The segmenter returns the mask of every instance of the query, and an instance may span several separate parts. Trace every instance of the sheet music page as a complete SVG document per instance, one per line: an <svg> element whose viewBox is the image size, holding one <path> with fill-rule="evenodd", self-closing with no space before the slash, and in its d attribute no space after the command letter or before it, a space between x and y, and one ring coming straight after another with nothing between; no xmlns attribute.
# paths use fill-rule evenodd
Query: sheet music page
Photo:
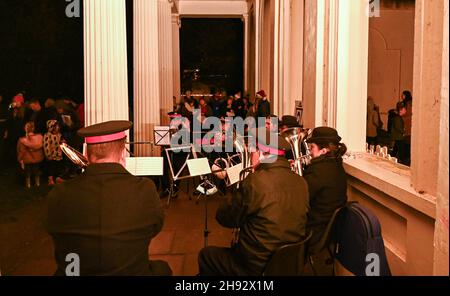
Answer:
<svg viewBox="0 0 450 296"><path fill-rule="evenodd" d="M229 182L227 185L230 186L238 182L240 178L240 172L242 171L243 167L242 163L241 163L227 169L227 174Z"/></svg>
<svg viewBox="0 0 450 296"><path fill-rule="evenodd" d="M191 159L187 160L187 163L189 171L191 176L197 176L211 174L211 169L207 158L200 158L196 159Z"/></svg>
<svg viewBox="0 0 450 296"><path fill-rule="evenodd" d="M137 176L159 176L163 175L163 157L126 157L126 168L132 175Z"/></svg>
<svg viewBox="0 0 450 296"><path fill-rule="evenodd" d="M170 127L168 126L157 126L154 128L154 132L155 142L157 145L166 146L170 146L170 131L169 133Z"/></svg>

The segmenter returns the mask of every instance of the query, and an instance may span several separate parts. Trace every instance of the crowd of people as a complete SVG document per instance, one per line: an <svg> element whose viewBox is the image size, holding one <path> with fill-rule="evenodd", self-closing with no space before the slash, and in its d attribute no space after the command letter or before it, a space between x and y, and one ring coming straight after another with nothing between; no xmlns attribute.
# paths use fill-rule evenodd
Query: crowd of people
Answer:
<svg viewBox="0 0 450 296"><path fill-rule="evenodd" d="M397 158L399 163L409 166L411 159L411 131L412 109L412 96L410 91L406 90L402 92L401 100L396 105L394 109L390 109L388 112L387 126L384 128L380 115L379 106L375 104L375 102L373 98L369 96L367 100L367 115L366 142L370 145L387 145L391 156Z"/></svg>
<svg viewBox="0 0 450 296"><path fill-rule="evenodd" d="M4 166L16 165L25 177L25 186L29 189L32 185L40 186L41 177L46 177L50 186L76 174L77 169L62 153L60 144L64 142L73 147L80 149L82 145L82 139L77 136L77 131L84 126L84 103L78 104L67 98L63 98L56 100L49 98L43 100L35 98L28 98L22 93L18 93L8 102L0 94L0 163Z"/></svg>
<svg viewBox="0 0 450 296"><path fill-rule="evenodd" d="M172 271L167 263L162 261L148 261L148 247L151 240L161 231L164 216L156 186L150 179L132 176L125 168L126 131L133 125L128 121L113 121L82 128L82 105L77 105L70 100L46 100L43 109L39 100L33 99L26 100L22 94L17 94L12 100L6 111L2 110L3 138L8 141L7 152L12 153L25 173L27 187L31 187L31 179L35 176L35 184L39 186L41 169L47 174L49 185L53 185L65 170L70 173L71 164L64 165L64 158L59 145L63 141L78 149L82 143L86 142L86 154L89 164L83 173L72 182L63 182L50 192L47 228L53 239L58 270L56 274L63 275L67 273L65 256L70 253L80 254L83 258L80 275L170 275ZM192 119L194 108L199 107L203 116L232 117L238 116L245 117L252 116L266 118L265 125L256 127L256 151L251 151L251 172L217 209L216 219L222 226L239 230L231 248L210 246L199 250L198 262L200 275L228 276L233 275L262 275L273 253L282 246L297 243L310 236L307 247L313 249L322 239L333 213L347 203L347 179L343 164L343 157L347 149L337 131L329 127L315 127L307 138L311 161L304 169L303 174L294 173L291 166L295 158L291 144L280 133L290 128L302 128L296 117L285 114L275 125L268 119L274 116L270 114L270 101L262 89L256 96L257 100L252 104L238 93L228 98L217 91L210 100L202 97L198 102L189 92L175 109L183 116ZM406 135L404 117L411 99L407 99L397 104L396 116L391 118L388 124L395 152L399 154ZM378 111L370 97L368 118L375 129L381 126ZM377 134L368 134L368 141L377 142ZM271 134L277 134L277 141L272 142ZM260 138L261 132L266 134L266 138ZM401 137L394 135L399 129Z"/></svg>
<svg viewBox="0 0 450 296"><path fill-rule="evenodd" d="M179 104L176 106L174 111L180 114L185 118L192 119L194 109L200 109L202 118L213 116L218 118L233 117L240 117L245 119L247 117L266 117L270 115L270 102L264 90L257 91L255 98L255 102L252 103L249 96L247 95L243 97L241 92L238 92L232 96L227 96L223 91L217 91L209 97L202 96L197 100L192 94L188 89Z"/></svg>

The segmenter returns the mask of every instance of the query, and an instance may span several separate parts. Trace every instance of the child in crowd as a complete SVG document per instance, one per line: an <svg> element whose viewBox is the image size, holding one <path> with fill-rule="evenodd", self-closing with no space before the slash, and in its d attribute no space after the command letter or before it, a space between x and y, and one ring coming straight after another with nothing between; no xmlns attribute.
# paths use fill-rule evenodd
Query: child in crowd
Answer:
<svg viewBox="0 0 450 296"><path fill-rule="evenodd" d="M29 188L31 187L31 177L34 176L35 180L35 185L40 187L40 164L44 159L43 142L43 138L41 134L35 134L35 127L34 122L27 122L24 127L26 135L18 140L17 147L17 158L19 163L21 167L25 172L26 180L26 187Z"/></svg>
<svg viewBox="0 0 450 296"><path fill-rule="evenodd" d="M60 176L63 162L62 152L60 145L62 141L59 124L58 124L57 120L47 120L47 132L44 136L43 142L44 146L44 150L45 156L48 162L48 185L52 187L55 183L56 179Z"/></svg>

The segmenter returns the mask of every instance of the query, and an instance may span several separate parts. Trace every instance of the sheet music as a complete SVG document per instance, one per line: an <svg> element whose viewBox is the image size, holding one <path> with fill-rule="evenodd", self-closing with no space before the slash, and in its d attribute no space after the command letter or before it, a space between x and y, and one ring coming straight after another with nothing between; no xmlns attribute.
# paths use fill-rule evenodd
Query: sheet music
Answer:
<svg viewBox="0 0 450 296"><path fill-rule="evenodd" d="M126 157L126 170L135 176L159 176L163 175L163 157Z"/></svg>
<svg viewBox="0 0 450 296"><path fill-rule="evenodd" d="M207 158L200 158L196 159L191 159L187 160L187 165L191 176L199 176L204 175L211 174L211 169Z"/></svg>
<svg viewBox="0 0 450 296"><path fill-rule="evenodd" d="M243 168L243 164L241 163L238 164L233 166L227 169L228 183L227 185L230 186L236 183L240 180L240 172L241 172Z"/></svg>
<svg viewBox="0 0 450 296"><path fill-rule="evenodd" d="M157 145L164 146L170 146L171 143L169 142L171 141L170 136L170 127L168 126L156 126L154 129L155 144Z"/></svg>

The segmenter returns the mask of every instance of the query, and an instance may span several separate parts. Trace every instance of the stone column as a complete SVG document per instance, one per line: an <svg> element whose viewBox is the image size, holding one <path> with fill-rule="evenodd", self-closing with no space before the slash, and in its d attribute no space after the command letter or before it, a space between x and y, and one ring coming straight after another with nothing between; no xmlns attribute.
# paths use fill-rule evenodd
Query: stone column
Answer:
<svg viewBox="0 0 450 296"><path fill-rule="evenodd" d="M177 99L177 103L179 103L181 96L181 88L180 67L180 47L179 38L180 24L181 26L179 15L177 14L172 14L172 47L173 69L173 94Z"/></svg>
<svg viewBox="0 0 450 296"><path fill-rule="evenodd" d="M442 56L444 27L444 1L433 1L421 0L416 2L415 21L414 72L413 77L413 107L411 149L411 178L412 186L419 192L424 192L436 196L437 181L440 159L439 161L440 130L440 121L442 77L443 62L445 58Z"/></svg>
<svg viewBox="0 0 450 296"><path fill-rule="evenodd" d="M318 51L317 46L323 45L322 41L318 42L319 35L318 31L321 29L323 31L323 24L319 27L319 23L321 19L319 12L323 12L323 8L319 11L318 8L319 3L318 0L304 1L304 15L303 28L304 32L303 37L304 42L303 51L303 61L302 76L302 90L303 114L303 123L305 127L313 128L319 125L315 122L321 122L321 118L317 120L316 110L322 110L322 101L316 100L316 64L317 60L316 56ZM320 1L321 4L324 1ZM323 34L321 36L323 39Z"/></svg>
<svg viewBox="0 0 450 296"><path fill-rule="evenodd" d="M292 100L289 93L290 70L290 40L289 36L290 32L290 5L289 0L275 0L275 16L274 45L274 78L273 89L274 87L273 96L273 109L275 113L280 116L287 114L293 114L294 110L294 103L291 102Z"/></svg>
<svg viewBox="0 0 450 296"><path fill-rule="evenodd" d="M242 95L243 95L248 91L249 85L248 86L249 78L249 71L248 67L249 59L249 32L250 34L249 25L249 16L247 13L242 16L242 20L244 23L244 87Z"/></svg>
<svg viewBox="0 0 450 296"><path fill-rule="evenodd" d="M134 0L134 85L134 141L149 141L153 140L153 127L160 124L160 78L158 58L158 46L159 42L158 35L158 1ZM138 156L151 156L151 147L147 145L137 145L134 153Z"/></svg>
<svg viewBox="0 0 450 296"><path fill-rule="evenodd" d="M171 5L168 0L158 0L158 24L159 64L160 86L160 109L161 123L165 125L169 125L169 119L167 113L173 111L173 72L172 74L173 65L172 28L172 22Z"/></svg>
<svg viewBox="0 0 450 296"><path fill-rule="evenodd" d="M126 9L124 0L85 0L83 5L84 13L84 47L85 111L86 126L110 120L128 120L129 116L127 70L126 25Z"/></svg>
<svg viewBox="0 0 450 296"><path fill-rule="evenodd" d="M350 151L365 151L366 117L366 107L368 68L368 31L369 22L366 1L342 0L338 2L338 9L330 9L330 20L333 18L331 14L338 12L337 27L338 25L337 38L330 36L330 40L335 40L337 52L329 52L329 55L335 55L337 63L335 70L338 76L330 75L328 85L332 87L335 79L337 96L334 98L328 98L329 106L329 114L335 107L335 120L330 115L329 124L335 122L336 126L330 125L337 129ZM330 29L330 34L334 34Z"/></svg>
<svg viewBox="0 0 450 296"><path fill-rule="evenodd" d="M262 22L263 6L261 2L263 0L255 0L255 11L254 9L255 17L255 65L254 69L255 73L255 90L258 91L261 87L261 72L262 66L261 68L262 52ZM249 97L253 97L255 94L251 93Z"/></svg>
<svg viewBox="0 0 450 296"><path fill-rule="evenodd" d="M293 112L295 107L295 101L302 101L302 92L303 86L302 86L303 50L303 33L304 27L303 23L304 19L304 1L293 1L291 1L290 34L289 38L291 56L290 54L289 72L290 80L288 85L290 98L291 99L290 112Z"/></svg>
<svg viewBox="0 0 450 296"><path fill-rule="evenodd" d="M449 275L449 257L448 253L449 233L448 227L449 215L449 185L448 181L449 169L448 154L449 114L448 84L449 74L448 59L449 55L448 46L448 34L449 18L448 1L440 1L418 0L416 4L415 15L415 35L413 89L413 106L411 156L411 180L413 188L420 193L426 193L436 197L436 217L434 239L434 275Z"/></svg>
<svg viewBox="0 0 450 296"><path fill-rule="evenodd" d="M434 263L434 275L445 276L449 276L449 230L448 226L449 216L449 183L448 179L449 173L449 153L448 151L449 143L449 60L449 1L444 1L444 26L442 59L442 77L440 119L440 155L437 161L439 164L436 209L435 242Z"/></svg>

